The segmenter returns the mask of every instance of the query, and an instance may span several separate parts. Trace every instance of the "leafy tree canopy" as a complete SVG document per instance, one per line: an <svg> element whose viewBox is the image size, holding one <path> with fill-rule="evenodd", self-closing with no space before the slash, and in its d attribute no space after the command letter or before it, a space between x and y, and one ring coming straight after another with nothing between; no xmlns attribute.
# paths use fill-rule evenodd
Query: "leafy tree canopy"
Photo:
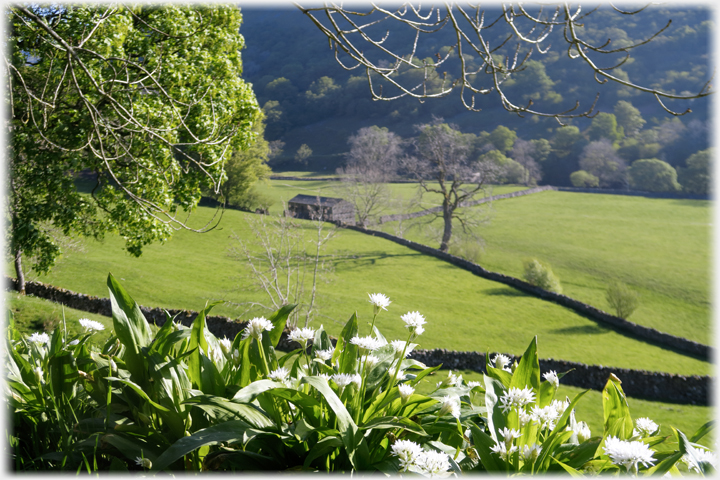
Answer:
<svg viewBox="0 0 720 480"><path fill-rule="evenodd" d="M108 231L117 231L125 238L128 251L137 256L149 242L168 239L174 228L188 227L176 215L197 205L203 187L217 190L224 175L224 165L231 153L247 147L254 139L253 125L259 110L250 86L242 80L241 50L245 44L239 30L242 15L234 5L189 6L167 5L161 8L139 5L82 6L69 4L49 7L16 5L6 9L10 21L6 62L8 67L10 118L9 246L19 267L23 252L38 272L48 271L61 251L50 232L57 229L66 235L80 234L101 236ZM76 173L85 172L87 195L78 192Z"/></svg>

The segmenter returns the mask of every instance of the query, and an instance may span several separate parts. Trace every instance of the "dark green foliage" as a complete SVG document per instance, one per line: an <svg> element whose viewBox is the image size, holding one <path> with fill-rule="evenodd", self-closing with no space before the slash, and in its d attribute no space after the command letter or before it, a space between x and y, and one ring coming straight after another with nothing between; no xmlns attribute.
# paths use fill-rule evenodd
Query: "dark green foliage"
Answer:
<svg viewBox="0 0 720 480"><path fill-rule="evenodd" d="M682 191L695 194L710 194L712 191L712 183L710 166L714 151L712 148L697 152L686 159L686 168L678 167L678 180L682 187Z"/></svg>

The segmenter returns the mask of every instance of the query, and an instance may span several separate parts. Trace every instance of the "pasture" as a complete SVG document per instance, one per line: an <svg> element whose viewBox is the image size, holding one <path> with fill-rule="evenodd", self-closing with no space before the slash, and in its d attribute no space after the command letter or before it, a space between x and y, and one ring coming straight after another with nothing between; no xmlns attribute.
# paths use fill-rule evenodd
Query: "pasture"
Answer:
<svg viewBox="0 0 720 480"><path fill-rule="evenodd" d="M320 315L313 321L313 326L324 324L329 333L337 335L349 316L358 310L362 330L370 319L366 293L383 292L394 302L378 319L378 325L389 338L401 338L406 334L398 315L417 309L428 318L426 333L421 340L423 348L443 348L456 350L493 351L521 354L532 336L538 334L542 356L588 363L687 374L709 374L712 368L711 364L671 352L616 333L567 309L486 280L392 242L350 231L341 231L324 252L335 270L319 286ZM257 216L236 211L226 211L220 227L204 234L179 231L168 243L148 246L141 258L133 258L124 251L122 239L108 236L104 242L86 241L83 252L69 253L51 274L38 280L82 293L106 297L105 277L111 272L142 305L199 310L209 301L222 300L236 303L264 301L263 296L249 280L247 265L228 256L229 247L237 246L232 233L249 242L251 235L246 220ZM214 308L215 313L237 318L244 310L228 304ZM192 221L202 225L215 211L209 208L197 208ZM312 234L312 222L300 221L309 240ZM244 318L265 313L256 310L245 314Z"/></svg>
<svg viewBox="0 0 720 480"><path fill-rule="evenodd" d="M536 258L550 264L562 283L564 294L612 313L605 299L605 290L612 280L622 281L640 294L640 306L628 320L706 344L712 343L710 297L711 253L711 202L695 200L672 200L612 195L559 192L542 192L533 195L494 202L492 219L478 231L485 243L479 262L486 269L522 278L524 258ZM406 238L433 246L433 241L417 229L406 229ZM393 234L393 226L391 222L382 226L383 230ZM441 224L441 218L432 223Z"/></svg>
<svg viewBox="0 0 720 480"><path fill-rule="evenodd" d="M298 194L327 196L332 197L343 197L342 182L322 180L270 180L265 182L258 182L254 188L262 195L272 202L269 210L271 214L278 214L282 212L282 205ZM437 194L431 193L425 194L422 199L418 199L418 186L414 183L390 183L388 186L393 199L382 212L383 215L412 212L434 207L441 204L440 198ZM478 194L476 198L481 198L485 196L503 194L525 189L527 187L508 185L491 185L486 188L484 195Z"/></svg>

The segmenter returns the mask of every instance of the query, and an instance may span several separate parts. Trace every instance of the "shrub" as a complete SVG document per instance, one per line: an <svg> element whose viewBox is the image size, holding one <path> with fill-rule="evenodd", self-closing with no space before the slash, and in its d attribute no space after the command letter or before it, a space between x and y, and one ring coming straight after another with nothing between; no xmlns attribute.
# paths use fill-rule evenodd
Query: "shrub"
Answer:
<svg viewBox="0 0 720 480"><path fill-rule="evenodd" d="M540 262L536 259L532 259L524 261L524 277L527 282L535 286L557 293L562 293L562 288L559 280L554 274L549 265Z"/></svg>
<svg viewBox="0 0 720 480"><path fill-rule="evenodd" d="M612 282L606 291L606 300L617 316L621 318L626 319L635 311L639 304L639 296L637 292L630 290L626 284L619 282Z"/></svg>
<svg viewBox="0 0 720 480"><path fill-rule="evenodd" d="M449 253L474 263L479 263L483 252L483 244L476 239L468 238L462 238L462 239L451 244L449 248Z"/></svg>
<svg viewBox="0 0 720 480"><path fill-rule="evenodd" d="M676 192L680 190L680 185L677 181L677 172L671 165L658 159L652 158L650 159L640 159L633 162L629 170L630 180L631 186L639 190L651 192Z"/></svg>
<svg viewBox="0 0 720 480"><path fill-rule="evenodd" d="M573 186L579 188L597 188L599 185L599 178L584 170L574 171L570 176L570 180Z"/></svg>

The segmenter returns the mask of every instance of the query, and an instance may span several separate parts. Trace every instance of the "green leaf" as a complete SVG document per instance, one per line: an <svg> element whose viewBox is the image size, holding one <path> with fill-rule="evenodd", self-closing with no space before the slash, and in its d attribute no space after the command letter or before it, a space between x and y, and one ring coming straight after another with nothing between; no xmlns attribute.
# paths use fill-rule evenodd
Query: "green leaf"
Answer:
<svg viewBox="0 0 720 480"><path fill-rule="evenodd" d="M583 476L582 473L566 464L560 461L553 457L551 458L558 464L568 473L573 477L579 477Z"/></svg>
<svg viewBox="0 0 720 480"><path fill-rule="evenodd" d="M351 463L356 470L363 470L369 467L369 451L363 435L359 433L358 429L349 413L343 404L324 378L313 376L307 376L302 379L302 383L306 383L314 387L323 397L336 416L342 440Z"/></svg>
<svg viewBox="0 0 720 480"><path fill-rule="evenodd" d="M594 457L601 442L601 438L597 437L588 440L578 445L569 444L563 445L563 447L568 446L568 450L555 455L555 458L574 468L581 468L583 465Z"/></svg>
<svg viewBox="0 0 720 480"><path fill-rule="evenodd" d="M662 476L675 466L678 461L680 461L684 454L681 452L677 452L665 458L656 465L648 469L645 473L646 476Z"/></svg>
<svg viewBox="0 0 720 480"><path fill-rule="evenodd" d="M521 358L516 369L511 377L510 387L514 387L521 389L528 387L533 389L536 393L540 393L540 373L539 360L537 350L537 336L535 336Z"/></svg>
<svg viewBox="0 0 720 480"><path fill-rule="evenodd" d="M614 436L622 440L628 440L632 435L633 427L633 423L625 395L619 383L611 377L608 380L602 394L604 417L604 433L603 437Z"/></svg>
<svg viewBox="0 0 720 480"><path fill-rule="evenodd" d="M556 423L555 427L541 444L542 451L536 462L537 467L536 471L546 471L550 463L550 456L555 453L555 448L569 440L573 435L574 432L566 430L571 413L579 401L589 390L585 390L575 396Z"/></svg>
<svg viewBox="0 0 720 480"><path fill-rule="evenodd" d="M163 406L157 403L150 399L146 392L138 385L130 380L120 378L116 377L105 377L106 380L117 381L126 385L132 388L140 397L144 399L154 407L159 410L165 412L170 412L170 410Z"/></svg>
<svg viewBox="0 0 720 480"><path fill-rule="evenodd" d="M500 397L505 393L505 389L499 380L483 374L485 385L485 405L487 409L487 426L493 441L497 441L497 437L496 432L506 427L507 418L502 412L499 402Z"/></svg>
<svg viewBox="0 0 720 480"><path fill-rule="evenodd" d="M202 375L205 364L202 359L202 355L209 356L209 352L208 343L205 336L206 322L206 316L216 304L221 302L216 302L206 306L198 315L193 322L188 345L189 350L197 349L188 359L188 376L194 387L208 394L216 394L214 385L206 375ZM204 386L204 380L210 384Z"/></svg>
<svg viewBox="0 0 720 480"><path fill-rule="evenodd" d="M267 428L274 425L272 421L252 404L245 404L227 400L221 397L210 395L199 395L188 399L183 403L203 408L207 410L214 410L229 414L236 416L257 428Z"/></svg>
<svg viewBox="0 0 720 480"><path fill-rule="evenodd" d="M304 462L304 467L309 467L312 461L329 453L343 446L343 442L340 438L333 436L328 436L317 442L309 451Z"/></svg>
<svg viewBox="0 0 720 480"><path fill-rule="evenodd" d="M320 329L316 330L311 351L314 357L317 350L325 350L329 349L333 347L332 343L327 333L321 324Z"/></svg>
<svg viewBox="0 0 720 480"><path fill-rule="evenodd" d="M343 329L336 345L335 352L333 355L333 361L339 356L339 373L354 373L356 363L358 356L358 347L349 341L358 334L358 322L356 313L354 313L348 321Z"/></svg>
<svg viewBox="0 0 720 480"><path fill-rule="evenodd" d="M134 463L137 457L142 457L151 460L154 464L158 454L158 446L147 443L146 438L131 437L127 438L121 434L106 434L101 437L101 441L111 445L118 449L128 460ZM95 439L88 439L94 444Z"/></svg>
<svg viewBox="0 0 720 480"><path fill-rule="evenodd" d="M700 427L690 438L690 442L696 443L711 431L712 431L715 425L715 421L711 420Z"/></svg>
<svg viewBox="0 0 720 480"><path fill-rule="evenodd" d="M489 352L486 352L485 356L486 364L486 371L488 376L497 380L507 389L509 390L512 379L512 374L504 370L495 367L491 364Z"/></svg>
<svg viewBox="0 0 720 480"><path fill-rule="evenodd" d="M156 473L166 468L177 460L201 447L209 445L215 445L225 442L244 442L245 434L252 427L242 420L234 420L201 430L190 436L181 438L166 450L153 462L152 472Z"/></svg>
<svg viewBox="0 0 720 480"><path fill-rule="evenodd" d="M268 380L258 380L243 388L236 393L233 398L232 401L240 403L249 403L256 397L263 392L277 388L285 388L284 384Z"/></svg>
<svg viewBox="0 0 720 480"><path fill-rule="evenodd" d="M691 459L691 464L693 463L697 465L703 475L710 473L708 468L713 466L705 462L701 462L696 456L694 452L694 448L692 447L691 443L684 434L684 433L677 429L671 426L676 436L679 448L679 453L686 455Z"/></svg>
<svg viewBox="0 0 720 480"><path fill-rule="evenodd" d="M283 388L276 388L272 390L272 395L278 398L282 398L294 404L301 410L306 421L310 423L313 427L318 428L321 426L321 403L314 398L302 392L293 389Z"/></svg>
<svg viewBox="0 0 720 480"><path fill-rule="evenodd" d="M274 326L274 328L268 332L268 337L273 348L276 348L281 338L288 317L297 305L293 304L291 305L287 305L282 307L271 315L268 319Z"/></svg>
<svg viewBox="0 0 720 480"><path fill-rule="evenodd" d="M500 464L493 455L491 448L495 446L496 442L476 425L474 423L470 423L470 428L474 445L477 452L483 465L488 472L504 471L504 463Z"/></svg>
<svg viewBox="0 0 720 480"><path fill-rule="evenodd" d="M362 430L370 430L374 429L383 430L397 428L403 429L409 432L424 436L428 435L422 427L408 418L395 416L387 416L383 417L378 417L371 420L359 427Z"/></svg>
<svg viewBox="0 0 720 480"><path fill-rule="evenodd" d="M148 324L138 305L114 278L110 273L107 282L111 304L114 333L126 349L124 359L131 374L136 382L143 383L146 377L146 371L140 349L149 345L151 340L151 332Z"/></svg>
<svg viewBox="0 0 720 480"><path fill-rule="evenodd" d="M430 367L425 369L419 373L417 375L414 379L408 382L411 386L415 386L416 385L426 376L438 370L442 367L442 364L434 367Z"/></svg>

